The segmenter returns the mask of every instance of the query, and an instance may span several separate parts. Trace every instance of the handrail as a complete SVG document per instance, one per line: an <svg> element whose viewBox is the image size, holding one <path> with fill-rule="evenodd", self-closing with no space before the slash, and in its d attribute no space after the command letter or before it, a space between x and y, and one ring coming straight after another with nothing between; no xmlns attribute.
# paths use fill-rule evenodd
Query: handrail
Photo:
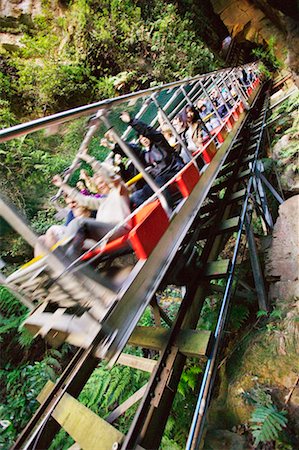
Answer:
<svg viewBox="0 0 299 450"><path fill-rule="evenodd" d="M60 124L72 119L73 119L96 112L99 109L107 109L112 106L118 105L126 101L133 100L164 90L180 86L184 84L199 80L202 80L214 74L232 72L231 67L226 69L222 69L193 77L174 82L164 84L157 87L154 87L127 94L117 97L111 99L107 99L87 105L82 106L71 109L48 116L37 119L23 124L19 124L12 127L7 128L0 131L0 142L4 142L13 138L16 138L34 131L40 130L41 129L48 125ZM252 66L252 64L248 64L243 67Z"/></svg>

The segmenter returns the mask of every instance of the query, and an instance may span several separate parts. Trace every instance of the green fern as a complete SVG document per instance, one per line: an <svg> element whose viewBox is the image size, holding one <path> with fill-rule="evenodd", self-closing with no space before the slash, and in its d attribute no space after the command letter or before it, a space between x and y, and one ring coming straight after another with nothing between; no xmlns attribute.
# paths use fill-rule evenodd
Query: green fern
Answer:
<svg viewBox="0 0 299 450"><path fill-rule="evenodd" d="M0 308L3 315L6 313L7 315L18 314L24 314L27 310L25 306L21 304L19 300L5 287L0 285Z"/></svg>
<svg viewBox="0 0 299 450"><path fill-rule="evenodd" d="M244 322L248 319L249 315L249 310L247 306L242 304L237 304L233 305L231 310L229 323L230 327L233 331L235 331L239 330Z"/></svg>
<svg viewBox="0 0 299 450"><path fill-rule="evenodd" d="M183 371L178 388L178 392L184 397L186 397L186 395L190 390L194 391L197 381L198 383L199 375L202 371L201 367L197 365L193 365Z"/></svg>
<svg viewBox="0 0 299 450"><path fill-rule="evenodd" d="M127 399L142 386L146 383L150 375L141 371L134 370L125 366L116 365L111 369L107 369L106 364L102 363L95 370L82 391L79 398L81 402L93 411L103 417L110 413L110 411ZM129 416L131 415L131 409L125 414ZM127 430L128 423L126 423L125 429Z"/></svg>
<svg viewBox="0 0 299 450"><path fill-rule="evenodd" d="M252 433L255 440L254 445L256 446L260 443L265 443L277 439L279 433L287 424L286 411L278 411L274 405L270 405L268 406L260 406L255 409L252 414L250 420L254 424L251 427Z"/></svg>

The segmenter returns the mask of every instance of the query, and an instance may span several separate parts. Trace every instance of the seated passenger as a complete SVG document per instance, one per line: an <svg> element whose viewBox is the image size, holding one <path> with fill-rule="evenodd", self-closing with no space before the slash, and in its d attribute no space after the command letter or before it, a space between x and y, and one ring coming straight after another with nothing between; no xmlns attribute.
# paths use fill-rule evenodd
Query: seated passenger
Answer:
<svg viewBox="0 0 299 450"><path fill-rule="evenodd" d="M177 137L169 124L164 120L159 110L157 117L160 124L160 128L163 135L169 144L180 156L185 164L189 162L191 158L189 154L180 143ZM173 120L172 125L176 132L181 138L182 140L184 139L181 135L185 128L179 129L179 123L180 119L183 127L183 121L178 117Z"/></svg>
<svg viewBox="0 0 299 450"><path fill-rule="evenodd" d="M173 120L172 123L176 131L184 142L185 142L185 138L184 134L187 128L186 124L183 119L183 113L179 113ZM189 152L184 149L186 148L182 147L180 148L179 154L185 164L189 162L191 160L191 156Z"/></svg>
<svg viewBox="0 0 299 450"><path fill-rule="evenodd" d="M81 254L85 239L91 239L98 241L103 237L117 225L123 222L130 215L129 199L126 188L121 181L120 177L114 175L108 167L95 161L90 155L85 154L80 156L85 161L92 164L93 168L97 167L97 172L94 176L94 180L98 189L102 194L101 198L86 196L64 183L60 176L56 175L53 179L53 183L67 193L69 197L76 201L78 205L82 206L91 210L97 210L96 218L75 218L66 228L66 236L74 237L73 241L68 251L68 256L72 257L77 257ZM117 229L111 238L114 239L128 232L131 228L131 222L129 221Z"/></svg>
<svg viewBox="0 0 299 450"><path fill-rule="evenodd" d="M243 83L246 87L250 85L250 81L249 76L245 68L242 68L242 77Z"/></svg>
<svg viewBox="0 0 299 450"><path fill-rule="evenodd" d="M204 100L199 100L197 103L197 108L199 112L199 114L201 118L204 122L209 132L220 125L220 123L219 119L218 119L210 101Z"/></svg>
<svg viewBox="0 0 299 450"><path fill-rule="evenodd" d="M223 98L225 102L228 109L231 109L233 107L233 103L232 96L229 91L226 87L222 87L221 90L221 95Z"/></svg>
<svg viewBox="0 0 299 450"><path fill-rule="evenodd" d="M256 75L250 67L249 71L248 76L250 83L251 83L256 80L257 76Z"/></svg>
<svg viewBox="0 0 299 450"><path fill-rule="evenodd" d="M34 255L35 257L43 253L43 246L49 248L53 247L59 241L64 238L67 234L67 228L71 221L78 217L91 217L92 211L87 208L78 205L76 201L72 200L70 197L66 196L65 199L66 203L70 209L67 217L65 225L53 225L47 230L45 234L39 237L35 246L34 251Z"/></svg>
<svg viewBox="0 0 299 450"><path fill-rule="evenodd" d="M186 124L183 118L184 115L183 112L181 112L174 118L172 122L174 127L179 135L182 136L186 129Z"/></svg>
<svg viewBox="0 0 299 450"><path fill-rule="evenodd" d="M178 145L177 140L169 124L164 118L160 110L159 110L157 114L157 116L160 127L161 132L169 144L173 149L177 150L176 146Z"/></svg>
<svg viewBox="0 0 299 450"><path fill-rule="evenodd" d="M126 182L135 177L138 173L138 171L128 157L123 151L113 138L112 134L109 129L101 140L101 145L112 150L108 157L105 161L114 166L115 170L120 174L122 179ZM137 158L139 156L140 150L136 144L130 142L126 142L126 144L134 154ZM143 185L144 184L142 180L138 184Z"/></svg>
<svg viewBox="0 0 299 450"><path fill-rule="evenodd" d="M87 171L81 168L79 178L78 184L79 183L83 183L83 187L82 184L78 186L77 186L81 193L87 195L101 196L101 194L99 193L95 184L92 176L88 175ZM83 190L80 189L80 186L82 186Z"/></svg>
<svg viewBox="0 0 299 450"><path fill-rule="evenodd" d="M197 109L192 105L187 105L183 112L183 119L186 125L186 129L184 133L184 137L187 145L188 150L192 153L196 152L197 150L201 149L203 140L202 126L199 120L199 113Z"/></svg>
<svg viewBox="0 0 299 450"><path fill-rule="evenodd" d="M213 104L217 110L220 117L223 118L229 113L228 109L224 103L216 89L213 89L210 94L210 97Z"/></svg>
<svg viewBox="0 0 299 450"><path fill-rule="evenodd" d="M139 141L145 150L140 150L139 157L145 166L149 168L148 171L155 181L158 186L162 186L176 174L184 165L184 164L181 158L171 147L161 132L136 119L131 119L130 115L126 112L122 112L121 117L122 121L129 124L135 129L139 135ZM131 199L133 206L137 207L140 205L153 194L152 189L146 184L143 188L136 191L132 194ZM139 151L137 147L135 151Z"/></svg>

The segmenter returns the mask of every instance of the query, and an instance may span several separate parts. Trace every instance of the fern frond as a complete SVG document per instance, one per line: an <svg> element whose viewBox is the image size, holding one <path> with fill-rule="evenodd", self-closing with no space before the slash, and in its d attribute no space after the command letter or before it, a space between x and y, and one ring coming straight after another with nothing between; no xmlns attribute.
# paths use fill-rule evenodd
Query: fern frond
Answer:
<svg viewBox="0 0 299 450"><path fill-rule="evenodd" d="M286 417L285 418L286 412L284 411L278 411L276 407L272 405L268 406L260 406L255 409L252 414L250 420L253 424L251 426L252 433L255 439L254 445L256 446L260 443L263 443L274 440L278 437L278 433L286 426L288 421Z"/></svg>
<svg viewBox="0 0 299 450"><path fill-rule="evenodd" d="M27 310L25 306L21 304L19 300L4 286L0 286L0 307L2 314L8 314L6 315L17 314L24 314Z"/></svg>
<svg viewBox="0 0 299 450"><path fill-rule="evenodd" d="M32 343L34 339L34 336L25 328L20 328L19 330L19 334L17 340L19 345L23 348L29 348Z"/></svg>

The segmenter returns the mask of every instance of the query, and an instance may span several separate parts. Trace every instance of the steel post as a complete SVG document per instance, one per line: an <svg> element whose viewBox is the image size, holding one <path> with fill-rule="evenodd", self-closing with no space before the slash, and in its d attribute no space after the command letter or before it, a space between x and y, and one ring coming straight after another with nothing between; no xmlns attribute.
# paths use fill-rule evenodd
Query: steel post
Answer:
<svg viewBox="0 0 299 450"><path fill-rule="evenodd" d="M267 295L263 276L261 266L259 260L255 241L251 223L248 212L245 218L245 227L248 243L251 265L254 278L255 286L256 291L258 299L259 309L267 311L269 310L268 306Z"/></svg>

